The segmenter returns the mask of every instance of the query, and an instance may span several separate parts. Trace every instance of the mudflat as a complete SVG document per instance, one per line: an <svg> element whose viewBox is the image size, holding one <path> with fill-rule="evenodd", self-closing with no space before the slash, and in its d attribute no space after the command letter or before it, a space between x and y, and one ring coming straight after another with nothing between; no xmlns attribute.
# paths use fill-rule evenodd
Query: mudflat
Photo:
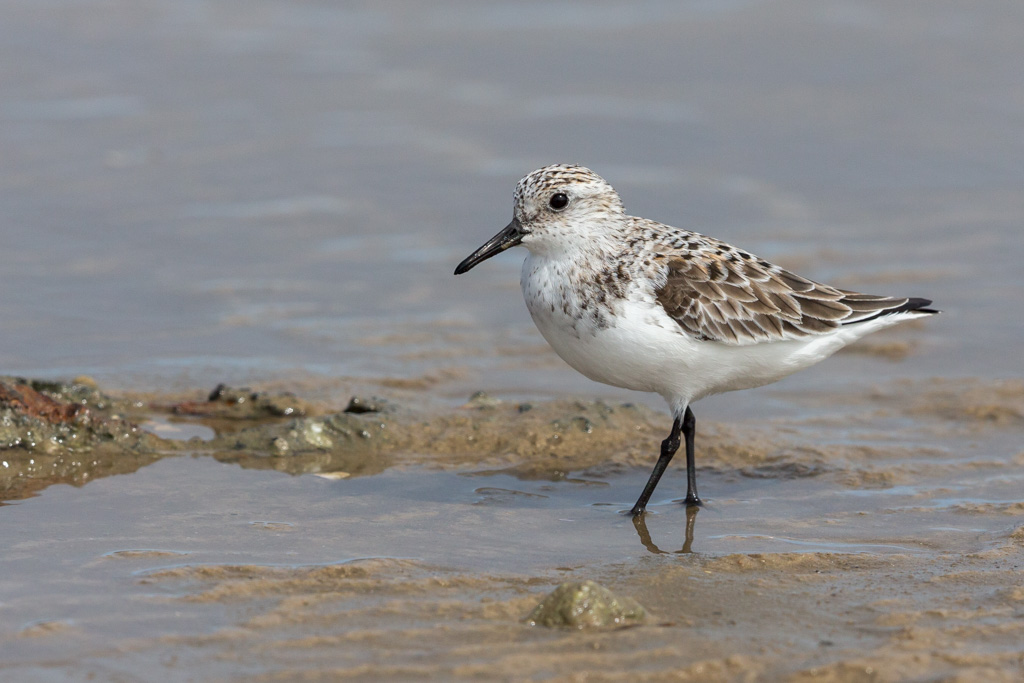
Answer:
<svg viewBox="0 0 1024 683"><path fill-rule="evenodd" d="M1021 674L1020 634L1024 624L1024 559L1019 438L1024 427L1024 385L1018 382L938 381L882 383L866 394L839 393L804 416L707 424L698 458L708 505L694 512L681 506L684 471L673 465L647 516L635 522L624 514L644 480L667 416L640 405L578 400L520 403L476 395L461 406L417 405L410 393L362 397L336 404L288 393L219 387L209 395L105 394L89 383L26 383L7 380L6 425L31 425L39 439L3 450L3 605L0 611L0 676L6 679L319 680L349 679L550 680L1014 680ZM646 608L642 623L594 629L551 628L524 623L533 608L560 583L592 580ZM303 386L312 395L327 396L343 388ZM48 439L45 424L61 429L62 440Z"/></svg>

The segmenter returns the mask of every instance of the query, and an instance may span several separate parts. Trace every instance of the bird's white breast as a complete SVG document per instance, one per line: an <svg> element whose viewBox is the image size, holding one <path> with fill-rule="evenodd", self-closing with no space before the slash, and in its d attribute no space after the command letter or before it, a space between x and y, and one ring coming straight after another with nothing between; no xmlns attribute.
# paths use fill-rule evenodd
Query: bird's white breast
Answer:
<svg viewBox="0 0 1024 683"><path fill-rule="evenodd" d="M593 276L569 262L531 256L524 262L521 284L528 309L539 331L563 360L592 380L628 389L662 393L666 369L692 366L696 361L696 343L681 332L677 324L666 315L651 293L644 292L641 286L632 283L620 298L601 291Z"/></svg>

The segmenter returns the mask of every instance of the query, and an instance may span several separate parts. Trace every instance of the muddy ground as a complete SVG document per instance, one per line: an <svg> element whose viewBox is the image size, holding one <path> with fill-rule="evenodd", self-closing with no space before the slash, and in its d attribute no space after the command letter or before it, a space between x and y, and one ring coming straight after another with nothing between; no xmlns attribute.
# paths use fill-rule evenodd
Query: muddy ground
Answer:
<svg viewBox="0 0 1024 683"><path fill-rule="evenodd" d="M0 606L0 677L10 680L57 679L160 680L512 680L789 681L1019 680L1024 673L1024 501L1021 490L1024 383L971 380L895 382L840 396L827 414L728 425L702 422L698 441L701 485L710 504L695 513L678 506L683 474L674 465L642 521L623 516L646 476L668 417L641 405L574 400L526 404L473 395L462 407L417 407L408 394L353 397L342 405L288 393L218 387L207 395L106 395L86 378L62 385L7 378L2 385L4 441L0 486L7 501ZM561 582L592 580L645 607L642 623L592 629L546 628L523 620Z"/></svg>

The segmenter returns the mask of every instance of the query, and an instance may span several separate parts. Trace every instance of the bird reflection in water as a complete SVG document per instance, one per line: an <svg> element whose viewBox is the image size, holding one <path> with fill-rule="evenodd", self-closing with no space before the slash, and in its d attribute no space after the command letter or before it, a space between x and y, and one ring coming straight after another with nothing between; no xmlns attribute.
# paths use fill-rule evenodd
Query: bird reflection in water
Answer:
<svg viewBox="0 0 1024 683"><path fill-rule="evenodd" d="M634 526L645 549L654 554L688 554L693 552L692 547L696 517L700 509L696 506L686 506L686 515L685 538L682 549L670 551L663 550L653 542L645 521L646 517L642 515L634 516L632 520Z"/></svg>

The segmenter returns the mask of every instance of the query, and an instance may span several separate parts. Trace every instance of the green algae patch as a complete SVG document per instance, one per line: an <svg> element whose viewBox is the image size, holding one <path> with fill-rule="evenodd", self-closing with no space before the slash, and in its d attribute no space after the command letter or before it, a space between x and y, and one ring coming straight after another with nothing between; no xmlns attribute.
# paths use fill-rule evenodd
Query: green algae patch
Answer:
<svg viewBox="0 0 1024 683"><path fill-rule="evenodd" d="M646 610L633 598L617 596L607 588L589 580L579 582L567 582L560 585L540 602L525 620L529 625L583 629L618 627L641 624L646 619Z"/></svg>

